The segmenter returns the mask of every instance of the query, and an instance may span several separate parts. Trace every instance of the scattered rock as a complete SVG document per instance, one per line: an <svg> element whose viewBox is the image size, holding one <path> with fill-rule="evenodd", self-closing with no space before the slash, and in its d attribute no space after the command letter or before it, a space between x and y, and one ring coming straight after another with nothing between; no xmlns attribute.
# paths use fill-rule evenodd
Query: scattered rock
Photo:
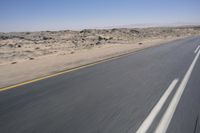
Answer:
<svg viewBox="0 0 200 133"><path fill-rule="evenodd" d="M89 29L85 29L79 32L81 33L85 33L83 34L87 33L88 33L88 34L92 32L93 31Z"/></svg>
<svg viewBox="0 0 200 133"><path fill-rule="evenodd" d="M14 47L14 44L8 44L9 47L12 48Z"/></svg>
<svg viewBox="0 0 200 133"><path fill-rule="evenodd" d="M109 40L112 40L113 38L114 37L109 37Z"/></svg>
<svg viewBox="0 0 200 133"><path fill-rule="evenodd" d="M71 50L70 54L74 54L76 52L72 51Z"/></svg>
<svg viewBox="0 0 200 133"><path fill-rule="evenodd" d="M100 36L98 38L99 41L105 40L106 39Z"/></svg>
<svg viewBox="0 0 200 133"><path fill-rule="evenodd" d="M34 58L33 57L29 57L29 60L34 60Z"/></svg>
<svg viewBox="0 0 200 133"><path fill-rule="evenodd" d="M20 36L20 37L17 38L21 39L26 39L24 37Z"/></svg>
<svg viewBox="0 0 200 133"><path fill-rule="evenodd" d="M24 52L29 53L33 53L34 51L29 50L25 50Z"/></svg>
<svg viewBox="0 0 200 133"><path fill-rule="evenodd" d="M62 53L59 55L66 55L66 53Z"/></svg>
<svg viewBox="0 0 200 133"><path fill-rule="evenodd" d="M121 44L135 42L138 40L141 41L137 45L141 46L145 45L144 40L149 40L158 38L163 39L166 37L174 37L194 35L200 35L200 28L195 26L193 27L172 27L174 28L166 27L160 27L152 28L154 27L144 28L126 28L104 29L91 29L79 31L72 31L68 30L62 31L53 31L31 32L16 32L4 33L0 32L0 48L1 46L0 52L5 53L0 55L0 58L12 60L17 61L16 59L24 58L28 60L33 60L33 58L27 58L30 56L35 58L40 56L54 54L56 53L54 50L57 50L57 53L62 53L67 52L67 54L73 54L78 51L75 49L90 49L94 46L100 47L104 44Z"/></svg>
<svg viewBox="0 0 200 133"><path fill-rule="evenodd" d="M45 37L44 35L43 40L49 40L53 38L49 37Z"/></svg>
<svg viewBox="0 0 200 133"><path fill-rule="evenodd" d="M131 29L130 32L132 33L139 34L140 32L136 30Z"/></svg>
<svg viewBox="0 0 200 133"><path fill-rule="evenodd" d="M137 44L142 45L144 44L140 42L140 43Z"/></svg>
<svg viewBox="0 0 200 133"><path fill-rule="evenodd" d="M13 62L10 64L17 64L17 62Z"/></svg>
<svg viewBox="0 0 200 133"><path fill-rule="evenodd" d="M95 45L100 45L102 43L99 41L95 43L97 44Z"/></svg>

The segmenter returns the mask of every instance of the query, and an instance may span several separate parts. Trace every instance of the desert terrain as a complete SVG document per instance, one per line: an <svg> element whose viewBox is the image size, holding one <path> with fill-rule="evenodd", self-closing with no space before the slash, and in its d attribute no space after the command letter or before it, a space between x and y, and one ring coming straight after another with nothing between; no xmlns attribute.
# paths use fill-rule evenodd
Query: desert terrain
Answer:
<svg viewBox="0 0 200 133"><path fill-rule="evenodd" d="M108 58L122 54L139 50L149 47L162 44L170 41L187 37L193 36L200 35L200 26L189 26L187 27L167 27L137 28L103 29L87 29L79 31L64 30L62 31L52 31L30 32L20 32L4 33L0 33L0 74L1 72L0 81L0 87L4 87L47 75L89 63Z"/></svg>

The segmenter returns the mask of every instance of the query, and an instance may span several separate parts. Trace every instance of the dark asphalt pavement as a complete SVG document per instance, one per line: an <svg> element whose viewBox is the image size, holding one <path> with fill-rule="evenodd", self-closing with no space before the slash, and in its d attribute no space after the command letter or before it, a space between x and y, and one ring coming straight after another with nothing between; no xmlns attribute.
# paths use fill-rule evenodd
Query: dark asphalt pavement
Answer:
<svg viewBox="0 0 200 133"><path fill-rule="evenodd" d="M168 106L177 88L191 64L196 55L194 52L198 45L200 45L200 37L189 37L140 51L130 55L79 70L25 85L12 89L0 92L0 133L135 133L168 87L176 77L180 80L173 91L168 98L165 104L147 132L154 132L155 129ZM200 120L200 59L198 59L188 83L174 114L167 131L169 133L191 133L195 132L195 128L199 128L198 117Z"/></svg>

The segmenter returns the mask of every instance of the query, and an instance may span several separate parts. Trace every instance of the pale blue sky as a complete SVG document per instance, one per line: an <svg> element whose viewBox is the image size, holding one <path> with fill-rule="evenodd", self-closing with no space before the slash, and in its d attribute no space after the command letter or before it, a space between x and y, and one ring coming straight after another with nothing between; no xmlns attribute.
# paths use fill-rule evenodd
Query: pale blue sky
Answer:
<svg viewBox="0 0 200 133"><path fill-rule="evenodd" d="M161 24L172 23L200 23L200 0L0 0L0 32L15 31L28 31L51 30L78 29L83 28L105 27L112 26L117 26L135 24L150 24L157 23Z"/></svg>

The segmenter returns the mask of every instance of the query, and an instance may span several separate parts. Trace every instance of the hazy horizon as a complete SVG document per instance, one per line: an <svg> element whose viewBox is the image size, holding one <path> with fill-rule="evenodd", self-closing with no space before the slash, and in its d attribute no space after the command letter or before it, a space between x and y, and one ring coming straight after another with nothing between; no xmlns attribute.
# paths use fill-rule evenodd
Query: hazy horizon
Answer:
<svg viewBox="0 0 200 133"><path fill-rule="evenodd" d="M46 29L30 30L25 30L13 31L15 30L11 31L0 31L0 32L4 33L15 32L34 32L49 31L62 31L66 30L79 31L86 29L106 29L121 28L142 28L157 27L182 27L187 26L185 27L190 26L200 26L200 23L176 23L160 24L156 23L152 24L153 23L149 24L145 24L139 23L141 24L135 24L123 25L119 25L105 26L99 27L101 26L97 27L99 26L94 27L90 27L74 28L67 28L65 27L56 29L52 29L50 28Z"/></svg>

